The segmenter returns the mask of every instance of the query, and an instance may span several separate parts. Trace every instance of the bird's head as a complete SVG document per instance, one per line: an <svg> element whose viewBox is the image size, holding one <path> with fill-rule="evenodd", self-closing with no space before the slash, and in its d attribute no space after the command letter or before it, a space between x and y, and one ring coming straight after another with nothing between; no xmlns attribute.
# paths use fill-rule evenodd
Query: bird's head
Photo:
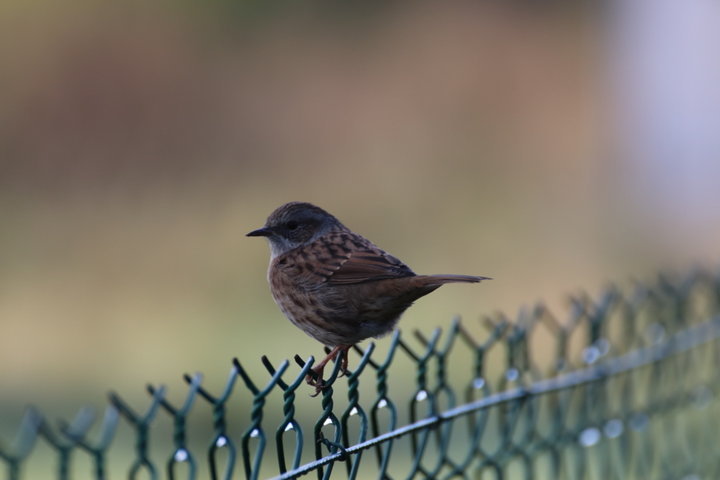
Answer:
<svg viewBox="0 0 720 480"><path fill-rule="evenodd" d="M334 229L345 228L335 217L322 209L309 203L297 202L292 202L281 206L271 213L263 227L249 232L246 236L262 236L267 238L270 243L272 258L298 247L312 242L320 236Z"/></svg>

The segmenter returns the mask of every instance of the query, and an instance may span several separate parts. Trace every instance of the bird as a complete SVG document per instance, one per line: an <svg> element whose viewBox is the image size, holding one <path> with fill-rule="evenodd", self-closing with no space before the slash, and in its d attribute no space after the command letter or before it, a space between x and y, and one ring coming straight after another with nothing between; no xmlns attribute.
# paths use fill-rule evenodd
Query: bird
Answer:
<svg viewBox="0 0 720 480"><path fill-rule="evenodd" d="M323 369L330 360L341 361L340 372L347 373L347 351L356 343L371 337L380 338L394 329L402 313L417 300L447 283L477 283L491 278L482 276L443 274L435 275L418 275L402 262L341 223L336 217L319 207L305 202L290 202L279 207L270 214L263 226L246 234L250 237L266 237L270 247L270 261L267 276L273 299L287 318L308 335L325 345L330 353L313 368L306 378L307 383L316 387L316 395L324 388Z"/></svg>

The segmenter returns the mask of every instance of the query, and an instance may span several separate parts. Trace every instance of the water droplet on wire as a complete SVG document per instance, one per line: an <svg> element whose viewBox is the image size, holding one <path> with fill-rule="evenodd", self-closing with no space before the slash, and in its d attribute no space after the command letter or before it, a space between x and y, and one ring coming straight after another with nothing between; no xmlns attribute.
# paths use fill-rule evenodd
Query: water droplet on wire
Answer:
<svg viewBox="0 0 720 480"><path fill-rule="evenodd" d="M607 422L604 427L604 431L605 435L609 438L614 438L618 437L622 434L624 429L623 422L618 419L612 419Z"/></svg>
<svg viewBox="0 0 720 480"><path fill-rule="evenodd" d="M595 346L589 346L583 350L582 355L583 361L587 364L593 364L599 359L601 355L599 349Z"/></svg>
<svg viewBox="0 0 720 480"><path fill-rule="evenodd" d="M174 455L174 460L177 462L184 462L188 460L189 455L187 450L183 448L181 448L176 451Z"/></svg>
<svg viewBox="0 0 720 480"><path fill-rule="evenodd" d="M592 427L594 428L587 428L581 432L579 438L579 442L582 446L587 447L593 446L599 442L601 438L601 434L599 429Z"/></svg>

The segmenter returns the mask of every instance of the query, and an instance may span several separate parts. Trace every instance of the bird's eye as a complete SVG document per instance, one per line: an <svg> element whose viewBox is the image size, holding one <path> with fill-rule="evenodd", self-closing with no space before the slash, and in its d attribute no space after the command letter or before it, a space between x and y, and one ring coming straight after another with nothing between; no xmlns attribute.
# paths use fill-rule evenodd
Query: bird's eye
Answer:
<svg viewBox="0 0 720 480"><path fill-rule="evenodd" d="M289 230L293 230L297 229L298 225L298 223L294 221L291 221L287 223L286 226L288 229Z"/></svg>

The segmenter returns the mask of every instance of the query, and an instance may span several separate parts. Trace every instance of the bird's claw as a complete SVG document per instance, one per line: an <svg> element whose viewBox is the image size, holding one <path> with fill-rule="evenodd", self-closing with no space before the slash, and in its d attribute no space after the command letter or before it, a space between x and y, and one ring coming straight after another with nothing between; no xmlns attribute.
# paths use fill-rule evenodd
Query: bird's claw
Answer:
<svg viewBox="0 0 720 480"><path fill-rule="evenodd" d="M323 369L321 368L317 370L314 368L310 370L305 379L307 384L315 388L315 393L310 396L315 397L321 393L323 389L327 387L326 382L322 379Z"/></svg>
<svg viewBox="0 0 720 480"><path fill-rule="evenodd" d="M349 375L347 352L348 352L349 346L343 346L341 347L336 347L316 366L309 371L305 380L311 386L315 387L316 391L312 396L315 397L322 391L329 385L323 380L323 374L325 366L330 360L335 360L340 362L338 377Z"/></svg>

